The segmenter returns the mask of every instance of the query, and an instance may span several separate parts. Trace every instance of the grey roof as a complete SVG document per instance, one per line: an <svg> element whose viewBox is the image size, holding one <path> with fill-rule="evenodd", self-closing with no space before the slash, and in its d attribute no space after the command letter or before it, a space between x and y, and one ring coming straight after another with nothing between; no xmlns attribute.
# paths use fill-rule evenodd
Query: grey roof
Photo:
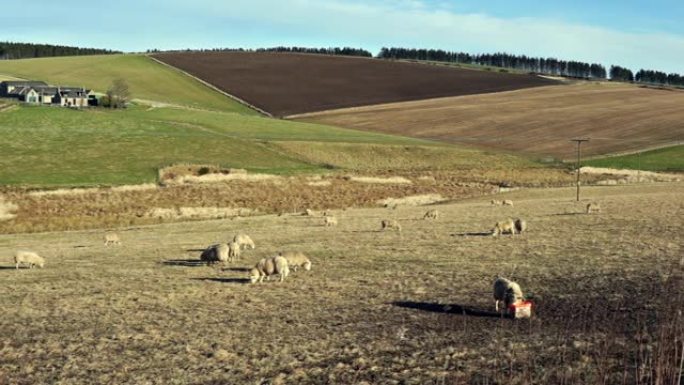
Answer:
<svg viewBox="0 0 684 385"><path fill-rule="evenodd" d="M30 87L20 87L15 90L14 94L19 95L24 95L26 94L34 88Z"/></svg>
<svg viewBox="0 0 684 385"><path fill-rule="evenodd" d="M36 86L47 86L47 83L46 83L42 81L2 81L4 82L0 82L0 84L4 84L4 85L17 87Z"/></svg>
<svg viewBox="0 0 684 385"><path fill-rule="evenodd" d="M83 89L73 90L74 89L67 90L61 89L59 92L61 96L72 97L86 97L87 93L82 90Z"/></svg>
<svg viewBox="0 0 684 385"><path fill-rule="evenodd" d="M49 87L41 87L33 88L37 91L45 95L46 94L51 94L53 95L57 93L58 88L56 87L51 87L47 86Z"/></svg>

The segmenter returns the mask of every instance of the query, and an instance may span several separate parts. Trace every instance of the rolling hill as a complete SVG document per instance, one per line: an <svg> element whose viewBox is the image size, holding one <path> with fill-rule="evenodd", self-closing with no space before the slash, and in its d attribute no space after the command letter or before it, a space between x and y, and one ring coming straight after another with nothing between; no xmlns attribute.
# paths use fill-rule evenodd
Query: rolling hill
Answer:
<svg viewBox="0 0 684 385"><path fill-rule="evenodd" d="M487 93L556 84L556 81L525 74L470 70L461 68L363 58L304 54L235 52L184 52L157 54L155 58L185 71L276 116L283 116L348 107L450 96Z"/></svg>
<svg viewBox="0 0 684 385"><path fill-rule="evenodd" d="M212 164L278 174L326 171L330 169L365 170L468 169L494 164L502 156L474 149L400 136L264 117L179 71L139 55L109 55L23 60L0 62L0 71L4 76L37 79L60 84L80 84L103 91L115 77L123 77L129 82L134 97L146 99L145 103L122 110L93 109L79 110L44 107L18 106L3 111L0 121L0 185L55 186L113 185L155 182L158 168L177 163ZM524 158L508 155L496 168L540 166ZM414 163L416 155L432 161Z"/></svg>
<svg viewBox="0 0 684 385"><path fill-rule="evenodd" d="M41 80L53 84L87 87L104 93L115 78L124 78L129 85L133 97L158 103L166 103L187 107L254 114L252 110L211 89L178 71L158 63L144 55L99 55L95 56L80 56L13 60L0 60L0 81L3 77Z"/></svg>
<svg viewBox="0 0 684 385"><path fill-rule="evenodd" d="M583 147L583 153L592 156L680 144L684 138L684 91L645 88L626 84L580 82L572 85L542 87L506 92L416 101L329 111L299 116L300 120L461 144L502 151L571 160L575 154L575 145L568 140L577 137L588 137L592 140Z"/></svg>

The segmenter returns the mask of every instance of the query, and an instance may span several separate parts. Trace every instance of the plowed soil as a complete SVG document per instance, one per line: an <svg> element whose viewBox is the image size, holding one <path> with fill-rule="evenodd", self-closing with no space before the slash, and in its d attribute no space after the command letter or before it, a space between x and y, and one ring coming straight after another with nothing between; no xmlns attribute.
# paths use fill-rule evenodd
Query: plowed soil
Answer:
<svg viewBox="0 0 684 385"><path fill-rule="evenodd" d="M176 67L276 116L285 116L316 111L375 104L462 95L488 93L555 84L555 81L535 76L463 69L441 66L373 59L316 55L274 53L218 52L173 53L153 55L157 59Z"/></svg>
<svg viewBox="0 0 684 385"><path fill-rule="evenodd" d="M483 148L555 157L559 159L574 159L576 148L569 139L586 136L592 140L582 146L583 154L591 156L641 150L681 143L684 137L684 91L652 89L623 84L593 83L580 83L575 85L553 86L484 95L476 95L407 102L323 112L299 118L308 121L347 127L471 145Z"/></svg>

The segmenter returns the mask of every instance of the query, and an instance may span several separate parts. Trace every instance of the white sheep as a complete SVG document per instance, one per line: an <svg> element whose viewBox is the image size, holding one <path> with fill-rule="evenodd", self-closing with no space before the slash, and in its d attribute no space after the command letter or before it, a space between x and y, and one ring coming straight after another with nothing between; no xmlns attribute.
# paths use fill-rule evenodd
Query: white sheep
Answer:
<svg viewBox="0 0 684 385"><path fill-rule="evenodd" d="M45 262L44 258L40 257L36 252L30 251L20 250L15 253L14 259L16 266L17 270L21 264L26 264L29 268L33 268L35 266L39 266L40 268L44 268Z"/></svg>
<svg viewBox="0 0 684 385"><path fill-rule="evenodd" d="M120 245L121 243L119 236L115 233L106 233L104 236L104 245L107 246L111 244Z"/></svg>
<svg viewBox="0 0 684 385"><path fill-rule="evenodd" d="M424 214L423 219L438 219L439 215L439 211L435 209L431 209Z"/></svg>
<svg viewBox="0 0 684 385"><path fill-rule="evenodd" d="M382 220L381 223L381 230L392 229L401 232L402 229L400 224L395 220Z"/></svg>
<svg viewBox="0 0 684 385"><path fill-rule="evenodd" d="M235 241L234 241L229 244L229 251L228 256L230 261L236 261L240 259L241 253L241 247L239 243Z"/></svg>
<svg viewBox="0 0 684 385"><path fill-rule="evenodd" d="M516 228L515 224L513 220L509 218L509 219L502 221L497 222L492 230L492 236L496 236L507 233L516 234Z"/></svg>
<svg viewBox="0 0 684 385"><path fill-rule="evenodd" d="M522 291L519 284L502 277L497 277L493 286L493 292L495 301L495 306L497 313L499 310L499 302L503 301L506 309L511 305L519 302L524 299Z"/></svg>
<svg viewBox="0 0 684 385"><path fill-rule="evenodd" d="M332 216L326 216L325 219L324 223L326 227L336 226L338 223L337 218Z"/></svg>
<svg viewBox="0 0 684 385"><path fill-rule="evenodd" d="M280 282L283 282L285 278L289 275L289 268L287 260L282 256L278 255L278 256L262 259L250 270L249 277L251 283L262 282L265 277L269 277L273 275L280 275Z"/></svg>
<svg viewBox="0 0 684 385"><path fill-rule="evenodd" d="M312 266L310 259L304 254L300 252L287 252L279 254L286 259L290 268L295 272L296 272L299 267L303 267L306 271L310 271Z"/></svg>
<svg viewBox="0 0 684 385"><path fill-rule="evenodd" d="M503 200L502 205L507 206L513 206L513 201L511 200Z"/></svg>
<svg viewBox="0 0 684 385"><path fill-rule="evenodd" d="M491 200L491 204L494 205L498 206L502 205L502 201L500 200Z"/></svg>
<svg viewBox="0 0 684 385"><path fill-rule="evenodd" d="M306 209L303 215L308 216L314 216L315 214L315 212L314 211L310 209Z"/></svg>
<svg viewBox="0 0 684 385"><path fill-rule="evenodd" d="M601 208L599 203L593 202L586 205L586 213L589 214L593 213L594 212L601 213Z"/></svg>
<svg viewBox="0 0 684 385"><path fill-rule="evenodd" d="M527 224L525 220L519 218L514 221L515 228L518 234L521 234L527 230Z"/></svg>
<svg viewBox="0 0 684 385"><path fill-rule="evenodd" d="M214 245L210 246L203 251L200 257L201 260L207 262L207 264L212 264L220 262L224 263L229 261L229 255L230 249L228 244L224 243Z"/></svg>
<svg viewBox="0 0 684 385"><path fill-rule="evenodd" d="M233 242L237 242L241 247L243 249L249 248L250 249L255 249L255 244L251 238L247 235L243 233L239 233L233 238Z"/></svg>

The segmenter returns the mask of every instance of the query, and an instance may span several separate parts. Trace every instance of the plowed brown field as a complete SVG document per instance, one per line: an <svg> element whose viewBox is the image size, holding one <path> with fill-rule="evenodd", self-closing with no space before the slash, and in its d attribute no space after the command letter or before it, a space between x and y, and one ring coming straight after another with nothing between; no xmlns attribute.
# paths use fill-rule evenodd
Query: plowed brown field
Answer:
<svg viewBox="0 0 684 385"><path fill-rule="evenodd" d="M375 104L451 96L488 93L554 84L555 81L534 76L463 69L412 63L360 58L276 53L215 52L200 53L174 53L153 55L155 58L176 67L276 116L285 116L316 111Z"/></svg>
<svg viewBox="0 0 684 385"><path fill-rule="evenodd" d="M476 95L407 102L323 112L299 117L303 120L346 127L468 144L486 148L540 155L548 155L561 159L574 158L575 145L568 140L577 137L588 137L592 140L582 147L585 155L600 155L676 144L684 141L684 92L644 88L629 85L604 83L581 83L572 85L553 86L483 95Z"/></svg>

